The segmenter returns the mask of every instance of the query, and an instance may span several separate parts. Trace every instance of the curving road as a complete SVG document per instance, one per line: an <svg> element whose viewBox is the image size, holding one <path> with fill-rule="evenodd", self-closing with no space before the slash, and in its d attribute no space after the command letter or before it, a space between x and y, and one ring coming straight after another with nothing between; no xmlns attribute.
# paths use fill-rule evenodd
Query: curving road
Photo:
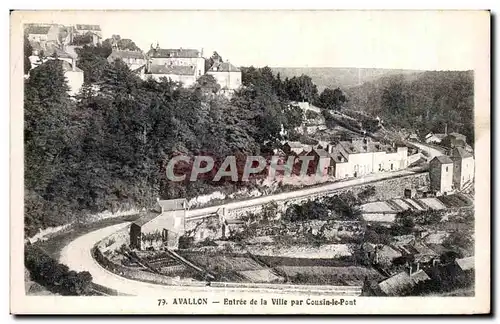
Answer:
<svg viewBox="0 0 500 324"><path fill-rule="evenodd" d="M71 242L61 251L60 262L67 265L71 269L77 271L89 271L93 278L93 282L102 286L115 290L121 295L169 297L185 297L185 292L196 292L196 298L213 297L212 293L219 292L227 293L230 292L240 293L245 292L253 292L258 293L263 296L267 295L270 298L276 297L276 294L284 294L293 292L300 293L315 294L346 295L355 296L359 295L362 287L356 286L310 286L288 285L260 284L230 283L225 283L229 286L222 287L220 283L213 283L220 285L217 287L209 286L205 286L203 282L199 282L200 286L171 286L154 284L128 279L115 274L107 270L97 263L91 253L91 249L96 243L111 234L129 225L129 222L118 224L103 228L81 236Z"/></svg>
<svg viewBox="0 0 500 324"><path fill-rule="evenodd" d="M162 293L166 293L170 296L187 291L205 293L209 296L216 290L243 292L258 292L265 295L275 296L278 291L285 293L282 285L280 290L266 288L218 287L167 286L132 280L117 275L105 269L96 262L90 251L96 243L113 233L130 225L126 222L97 230L81 236L71 242L61 251L60 262L67 265L71 269L77 271L87 271L91 273L94 283L115 290L121 294L132 295L152 295L157 296ZM212 214L222 207L233 209L258 205L273 201L278 201L302 197L315 194L357 185L380 181L385 179L402 177L421 172L419 169L408 170L389 173L373 174L362 178L358 178L312 188L289 192L215 206L188 211L188 217L198 217L208 214ZM328 293L336 295L354 295L355 287L318 287L309 286L305 288L289 285L287 291L292 290L313 293L325 292L325 288L327 288Z"/></svg>

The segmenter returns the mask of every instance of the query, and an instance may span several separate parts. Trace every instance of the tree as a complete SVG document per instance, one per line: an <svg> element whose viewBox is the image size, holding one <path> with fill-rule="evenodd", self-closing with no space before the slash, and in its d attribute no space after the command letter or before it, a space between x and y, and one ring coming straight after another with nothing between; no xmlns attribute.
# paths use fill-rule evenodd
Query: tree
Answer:
<svg viewBox="0 0 500 324"><path fill-rule="evenodd" d="M31 63L29 59L29 58L32 54L32 47L29 41L27 36L25 34L24 39L24 74L28 74L31 68Z"/></svg>
<svg viewBox="0 0 500 324"><path fill-rule="evenodd" d="M122 39L120 35L112 35L112 37L107 39L103 41L103 45L101 46L106 47L112 49L122 50L137 51L141 51L141 50L135 43L135 42L130 39Z"/></svg>
<svg viewBox="0 0 500 324"><path fill-rule="evenodd" d="M299 101L305 101L313 103L317 99L318 93L317 87L312 81L310 77L306 75L302 75L298 77L292 77L287 83L287 93L290 100Z"/></svg>
<svg viewBox="0 0 500 324"><path fill-rule="evenodd" d="M220 90L220 86L216 80L213 76L209 74L205 74L199 78L198 79L195 85L195 88L203 91L207 91L212 93L216 93Z"/></svg>
<svg viewBox="0 0 500 324"><path fill-rule="evenodd" d="M105 70L109 64L107 58L111 53L111 48L99 45L95 46L90 46L86 45L81 48L76 49L79 58L77 62L78 67L83 70L84 74L84 81L87 83L96 83L102 81L102 76Z"/></svg>
<svg viewBox="0 0 500 324"><path fill-rule="evenodd" d="M345 93L339 88L333 89L325 88L318 98L317 104L321 107L327 109L336 110L340 110L343 104L347 101Z"/></svg>

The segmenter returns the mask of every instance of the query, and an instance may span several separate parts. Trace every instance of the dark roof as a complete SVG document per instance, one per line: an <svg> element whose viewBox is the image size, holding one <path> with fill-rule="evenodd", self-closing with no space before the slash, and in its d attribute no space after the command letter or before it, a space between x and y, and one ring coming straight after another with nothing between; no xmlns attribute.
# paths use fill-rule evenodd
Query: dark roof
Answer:
<svg viewBox="0 0 500 324"><path fill-rule="evenodd" d="M141 227L147 223L154 219L160 215L160 213L154 212L146 212L138 219L133 222L132 224L134 224L140 227Z"/></svg>
<svg viewBox="0 0 500 324"><path fill-rule="evenodd" d="M333 159L333 161L336 163L342 163L347 162L347 158L339 151L341 150L335 149L328 155Z"/></svg>
<svg viewBox="0 0 500 324"><path fill-rule="evenodd" d="M101 31L101 29L99 25L91 25L77 24L76 27L77 30L88 30L97 31Z"/></svg>
<svg viewBox="0 0 500 324"><path fill-rule="evenodd" d="M151 65L149 68L148 74L164 74L185 75L194 75L195 73L195 67L191 66L180 66L174 65L170 66L162 65Z"/></svg>
<svg viewBox="0 0 500 324"><path fill-rule="evenodd" d="M108 56L108 60L114 60L119 58L122 59L128 58L141 59L146 59L144 54L141 52L137 51L117 50L113 50L111 54Z"/></svg>
<svg viewBox="0 0 500 324"><path fill-rule="evenodd" d="M411 280L415 283L420 283L418 282L426 281L431 279L421 268L420 270L414 273L410 276Z"/></svg>
<svg viewBox="0 0 500 324"><path fill-rule="evenodd" d="M380 289L386 294L390 296L394 296L401 295L414 285L414 283L407 272L403 271L379 283Z"/></svg>
<svg viewBox="0 0 500 324"><path fill-rule="evenodd" d="M330 155L323 149L315 148L310 151L311 155L314 151L319 157L330 157Z"/></svg>
<svg viewBox="0 0 500 324"><path fill-rule="evenodd" d="M460 147L455 147L452 151L452 157L467 158L474 156L471 153Z"/></svg>
<svg viewBox="0 0 500 324"><path fill-rule="evenodd" d="M29 34L47 34L51 26L43 26L31 25L26 28L26 33Z"/></svg>
<svg viewBox="0 0 500 324"><path fill-rule="evenodd" d="M447 156L443 155L441 156L437 156L433 158L430 162L437 161L442 164L451 164L454 162Z"/></svg>
<svg viewBox="0 0 500 324"><path fill-rule="evenodd" d="M216 62L210 68L208 72L240 72L240 69L228 62Z"/></svg>
<svg viewBox="0 0 500 324"><path fill-rule="evenodd" d="M458 139L466 140L466 136L462 134L456 132L452 132L450 133L449 134L449 135L454 137Z"/></svg>
<svg viewBox="0 0 500 324"><path fill-rule="evenodd" d="M162 58L168 58L172 57L172 58L176 57L181 58L194 58L199 57L199 51L195 49L163 49L159 48L161 49L152 49L146 54L151 57Z"/></svg>

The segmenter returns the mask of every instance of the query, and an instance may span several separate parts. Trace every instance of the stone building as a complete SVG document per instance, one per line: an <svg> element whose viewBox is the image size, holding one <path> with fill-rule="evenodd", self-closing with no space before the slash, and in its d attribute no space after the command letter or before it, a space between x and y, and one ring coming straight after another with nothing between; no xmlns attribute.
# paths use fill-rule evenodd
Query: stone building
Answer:
<svg viewBox="0 0 500 324"><path fill-rule="evenodd" d="M337 145L328 145L327 151L332 158L330 174L334 175L339 178L356 177L372 173L376 173L388 171L397 171L408 167L408 147L397 147L383 144L378 142L374 142L367 138L358 138L351 141L340 141Z"/></svg>
<svg viewBox="0 0 500 324"><path fill-rule="evenodd" d="M118 59L122 60L132 71L136 70L145 65L146 65L147 61L145 54L139 51L120 50L114 49L110 55L108 56L107 60L111 63Z"/></svg>
<svg viewBox="0 0 500 324"><path fill-rule="evenodd" d="M156 80L158 80L163 77L169 78L173 81L178 81L183 83L186 87L194 84L199 77L205 74L205 60L202 56L202 52L195 49L185 49L181 48L177 49L161 49L157 43L156 49L151 46L151 49L146 53L148 60L146 64L144 76L146 78L150 77Z"/></svg>
<svg viewBox="0 0 500 324"><path fill-rule="evenodd" d="M60 26L53 24L49 25L35 24L30 24L25 28L25 33L27 37L30 42L43 42L52 41L57 42L59 37Z"/></svg>
<svg viewBox="0 0 500 324"><path fill-rule="evenodd" d="M185 222L186 212L188 208L188 204L186 199L175 199L171 200L158 200L154 209L145 213L138 219L131 224L130 231L130 248L142 250L152 247L157 248L164 246L174 249L178 248L179 238L185 233Z"/></svg>
<svg viewBox="0 0 500 324"><path fill-rule="evenodd" d="M447 156L443 155L434 157L429 163L429 170L430 182L431 190L435 191L439 193L446 194L453 190L453 167L454 163L452 159Z"/></svg>
<svg viewBox="0 0 500 324"><path fill-rule="evenodd" d="M241 70L228 62L215 62L210 68L207 72L207 74L212 75L219 84L221 86L221 90L236 90L241 87L242 83L242 77Z"/></svg>
<svg viewBox="0 0 500 324"><path fill-rule="evenodd" d="M454 188L460 190L464 188L469 183L473 181L474 177L474 158L472 154L468 152L462 147L456 147L452 149L451 155L451 159L453 162L453 182Z"/></svg>

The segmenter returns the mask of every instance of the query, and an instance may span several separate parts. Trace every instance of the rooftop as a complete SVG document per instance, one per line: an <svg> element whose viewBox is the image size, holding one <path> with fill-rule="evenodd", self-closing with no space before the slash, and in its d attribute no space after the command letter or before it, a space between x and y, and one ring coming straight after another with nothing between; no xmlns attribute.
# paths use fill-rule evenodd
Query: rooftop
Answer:
<svg viewBox="0 0 500 324"><path fill-rule="evenodd" d="M113 60L118 58L123 59L128 58L141 59L145 59L145 57L144 53L138 51L118 50L113 50L111 54L108 56L108 60L111 59Z"/></svg>
<svg viewBox="0 0 500 324"><path fill-rule="evenodd" d="M228 62L216 62L210 68L208 72L240 72L240 69Z"/></svg>
<svg viewBox="0 0 500 324"><path fill-rule="evenodd" d="M460 268L464 271L473 270L474 268L474 256L470 256L472 257L468 257L460 259L456 259L456 262Z"/></svg>
<svg viewBox="0 0 500 324"><path fill-rule="evenodd" d="M436 161L440 163L441 164L451 164L454 162L447 156L443 155L441 156L437 156L433 158L430 162Z"/></svg>
<svg viewBox="0 0 500 324"><path fill-rule="evenodd" d="M289 147L290 145L290 148L302 148L304 145L301 143L299 142L289 141L284 144L286 145L287 143Z"/></svg>
<svg viewBox="0 0 500 324"><path fill-rule="evenodd" d="M200 52L198 50L194 49L164 49L158 48L160 49L151 49L147 54L148 56L156 58L195 58L199 57Z"/></svg>
<svg viewBox="0 0 500 324"><path fill-rule="evenodd" d="M145 212L142 216L133 222L131 223L141 227L147 223L154 219L160 215L160 213L154 212Z"/></svg>
<svg viewBox="0 0 500 324"><path fill-rule="evenodd" d="M193 66L182 66L174 65L170 66L162 65L151 65L149 68L148 74L162 74L183 75L194 75L195 73L195 67Z"/></svg>
<svg viewBox="0 0 500 324"><path fill-rule="evenodd" d="M313 149L310 153L316 152L315 153L320 157L330 157L329 153L327 152L323 149L320 149L317 148Z"/></svg>
<svg viewBox="0 0 500 324"><path fill-rule="evenodd" d="M380 289L386 294L390 296L395 296L402 295L407 289L412 287L414 284L409 275L405 270L379 283Z"/></svg>
<svg viewBox="0 0 500 324"><path fill-rule="evenodd" d="M464 149L465 148L459 147L455 147L452 151L451 157L467 158L472 157L474 156L469 152Z"/></svg>
<svg viewBox="0 0 500 324"><path fill-rule="evenodd" d="M88 30L97 31L101 31L101 29L99 25L92 25L82 24L78 24L75 26L77 30Z"/></svg>
<svg viewBox="0 0 500 324"><path fill-rule="evenodd" d="M26 33L29 34L39 34L39 35L43 34L43 35L47 34L51 26L45 26L31 25L26 28Z"/></svg>

